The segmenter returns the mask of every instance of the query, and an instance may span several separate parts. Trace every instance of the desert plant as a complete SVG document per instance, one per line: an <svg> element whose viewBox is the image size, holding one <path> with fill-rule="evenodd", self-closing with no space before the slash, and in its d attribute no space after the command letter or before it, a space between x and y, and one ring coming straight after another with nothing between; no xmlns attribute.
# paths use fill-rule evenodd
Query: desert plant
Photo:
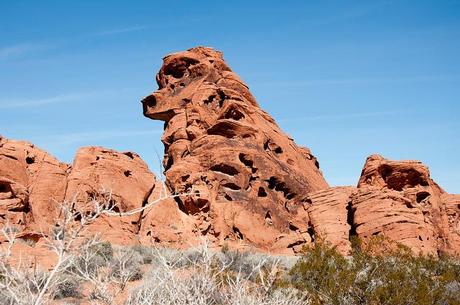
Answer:
<svg viewBox="0 0 460 305"><path fill-rule="evenodd" d="M80 298L81 296L81 284L79 280L74 277L69 276L65 277L64 277L57 283L54 294L54 299L73 298Z"/></svg>
<svg viewBox="0 0 460 305"><path fill-rule="evenodd" d="M325 244L317 243L311 248L306 250L302 258L290 271L288 281L284 285L291 286L310 294L313 304L385 304L389 305L404 304L421 304L425 305L438 304L443 305L460 304L459 284L460 274L459 262L451 258L435 258L427 256L417 256L410 252L407 248L402 246L392 247L390 252L383 255L376 255L375 251L367 252L362 249L355 249L349 258L342 257L335 249Z"/></svg>
<svg viewBox="0 0 460 305"><path fill-rule="evenodd" d="M266 260L260 256L255 256L252 270L241 272L241 268L237 268L241 263L233 264L234 256L230 255L222 260L222 256L215 252L210 251L205 240L200 247L184 252L175 263L163 257L161 251L156 252L157 256L154 261L159 263L152 265L152 269L144 276L145 282L131 292L127 301L126 305L153 305L157 304L176 305L186 304L191 305L206 305L217 304L228 305L232 304L239 305L263 304L270 305L287 305L308 304L308 300L301 296L297 290L290 288L286 289L282 288L278 289L273 285L274 281L270 276L277 273L276 267L266 272L262 270ZM252 254L236 255L245 261ZM251 277L254 273L257 277ZM258 278L254 282L252 278Z"/></svg>

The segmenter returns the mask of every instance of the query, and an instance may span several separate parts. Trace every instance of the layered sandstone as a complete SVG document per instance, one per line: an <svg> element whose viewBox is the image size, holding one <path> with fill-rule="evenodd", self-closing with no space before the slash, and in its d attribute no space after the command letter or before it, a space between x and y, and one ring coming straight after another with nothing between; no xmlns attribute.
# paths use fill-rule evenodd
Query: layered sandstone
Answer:
<svg viewBox="0 0 460 305"><path fill-rule="evenodd" d="M125 212L141 209L145 205L153 192L156 184L156 179L143 160L136 154L132 152L120 152L100 147L85 147L78 150L69 174L67 178L67 187L65 197L68 202L75 201L78 207L92 209L91 200L109 203L113 212L118 213L118 216L102 215L89 229L93 232L103 232L106 239L119 243L136 243L137 235L141 225L140 220L142 213L138 213L130 215L124 215Z"/></svg>
<svg viewBox="0 0 460 305"><path fill-rule="evenodd" d="M66 178L68 167L66 164L62 163L44 151L36 147L29 142L8 140L0 136L0 224L5 225L6 223L19 229L32 228L37 231L46 231L58 213L57 203L63 202L66 186Z"/></svg>
<svg viewBox="0 0 460 305"><path fill-rule="evenodd" d="M460 254L460 195L448 194L431 179L428 167L417 161L392 161L375 154L367 159L357 186L329 187L319 169L319 164L308 148L297 146L259 106L245 84L225 63L221 53L212 49L200 47L167 56L157 76L158 90L142 100L144 116L165 122L162 140L165 147L164 165L165 183L157 179L137 154L130 152L120 152L100 147L85 147L78 151L72 165L62 163L44 151L27 142L8 140L0 136L0 226L8 226L20 231L20 238L36 242L53 227L63 201L72 202L79 210L91 209L94 203L109 205L115 214L102 216L88 228L88 234L100 233L104 239L117 243L172 246L184 248L196 245L205 238L215 246L229 246L233 248L250 248L279 253L295 253L317 241L329 243L345 255L351 251L351 240L356 237L367 243L380 236L408 247L417 253L436 255L441 253Z"/></svg>
<svg viewBox="0 0 460 305"><path fill-rule="evenodd" d="M165 121L165 128L162 140L165 146L164 166L167 185L173 193L186 193L190 195L176 199L181 212L194 217L201 234L220 242L242 241L261 248L272 249L290 248L310 242L308 231L309 217L301 202L309 192L317 191L328 187L321 173L316 159L307 148L300 147L279 128L271 117L260 108L246 85L225 63L221 53L209 48L200 47L167 56L157 76L158 90L143 100L144 115L152 119Z"/></svg>

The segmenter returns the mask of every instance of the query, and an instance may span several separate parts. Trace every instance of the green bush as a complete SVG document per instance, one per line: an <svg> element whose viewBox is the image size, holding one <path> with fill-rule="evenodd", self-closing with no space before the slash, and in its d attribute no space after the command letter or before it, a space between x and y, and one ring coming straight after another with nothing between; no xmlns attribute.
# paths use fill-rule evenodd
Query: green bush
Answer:
<svg viewBox="0 0 460 305"><path fill-rule="evenodd" d="M406 247L398 247L388 255L372 255L359 247L355 248L350 257L343 257L333 248L323 243L317 243L310 249L306 250L303 256L290 271L288 281L282 285L290 285L309 294L313 305L320 304L366 304L377 305L386 304L390 305L403 304L426 305L432 304L447 305L460 304L460 263L452 258L443 257L436 259L432 257L414 256Z"/></svg>

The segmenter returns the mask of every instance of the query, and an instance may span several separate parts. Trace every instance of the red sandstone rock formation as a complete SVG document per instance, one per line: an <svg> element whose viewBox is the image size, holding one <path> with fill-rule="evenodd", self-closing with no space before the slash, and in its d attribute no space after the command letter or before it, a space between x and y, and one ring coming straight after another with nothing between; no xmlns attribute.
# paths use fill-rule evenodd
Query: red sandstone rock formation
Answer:
<svg viewBox="0 0 460 305"><path fill-rule="evenodd" d="M307 211L311 220L312 228L316 239L320 239L336 247L338 251L344 254L348 254L351 250L350 235L352 227L350 216L351 210L351 195L357 190L352 187L336 187L319 191L310 194L307 199L308 205Z"/></svg>
<svg viewBox="0 0 460 305"><path fill-rule="evenodd" d="M19 229L32 228L37 231L46 230L56 216L59 210L56 208L56 204L63 201L66 187L66 174L68 166L60 162L42 150L27 142L19 141L13 141L0 137L0 225L5 225L6 222Z"/></svg>
<svg viewBox="0 0 460 305"><path fill-rule="evenodd" d="M66 200L69 202L75 200L79 206L86 205L93 199L104 201L108 200L113 207L113 212L120 213L142 208L148 201L156 185L156 178L137 154L130 152L122 153L100 147L85 147L78 150L69 175L67 179ZM91 226L89 232L103 232L105 238L118 243L134 243L141 225L140 220L142 212L127 216L112 216L104 215ZM89 209L94 208L89 205Z"/></svg>
<svg viewBox="0 0 460 305"><path fill-rule="evenodd" d="M311 242L308 232L308 215L301 202L309 192L321 190L328 187L319 169L318 162L308 149L297 146L292 139L282 132L271 117L261 109L243 82L225 63L221 53L209 48L199 47L165 57L163 65L156 78L160 89L143 100L144 114L149 118L165 121L165 129L162 141L165 146L164 166L167 186L175 193L194 193L189 196L176 200L182 212L193 217L201 234L221 242L241 241L264 249L285 249Z"/></svg>
<svg viewBox="0 0 460 305"><path fill-rule="evenodd" d="M103 238L118 243L158 244L177 247L189 247L197 244L203 235L217 246L228 245L235 248L252 247L275 252L292 253L315 241L321 240L331 244L345 255L351 250L350 239L355 236L368 243L375 236L382 236L407 246L417 253L436 255L440 253L460 254L460 195L447 194L431 178L427 167L416 161L391 161L377 155L370 156L367 160L357 187L329 187L322 176L316 159L307 148L298 147L257 104L247 87L225 63L220 52L201 47L167 56L157 78L160 89L143 100L144 114L150 118L166 121L162 140L165 146L165 165L166 187L149 171L146 164L133 152L122 153L99 147L82 148L78 151L72 166L60 162L45 152L26 142L8 140L0 136L0 226L9 225L22 231L20 238L37 241L43 231L50 229L59 213L59 202L72 200L80 208L85 208L94 199L109 200L118 216L104 215L89 228L89 234L101 233ZM158 198L174 194L182 195L157 202ZM121 213L139 210L127 216Z"/></svg>
<svg viewBox="0 0 460 305"><path fill-rule="evenodd" d="M354 222L357 235L365 240L373 235L382 234L395 241L402 243L416 252L435 255L439 252L447 252L452 253L459 250L452 246L460 233L455 227L458 222L458 207L451 203L455 197L446 197L446 193L431 179L428 168L419 161L389 161L376 154L368 158L364 167L358 186L358 192L353 196ZM451 216L450 226L448 219L448 214L457 216Z"/></svg>
<svg viewBox="0 0 460 305"><path fill-rule="evenodd" d="M460 237L460 196L447 194L430 178L429 169L418 161L391 161L377 155L373 155L368 158L364 167L357 188L347 187L333 188L310 194L308 198L309 205L308 210L315 235L337 247L339 251L345 254L350 251L350 238L355 235L366 243L376 236L381 236L404 245L408 247L416 253L428 254L436 256L440 253L456 254L460 249L459 245Z"/></svg>

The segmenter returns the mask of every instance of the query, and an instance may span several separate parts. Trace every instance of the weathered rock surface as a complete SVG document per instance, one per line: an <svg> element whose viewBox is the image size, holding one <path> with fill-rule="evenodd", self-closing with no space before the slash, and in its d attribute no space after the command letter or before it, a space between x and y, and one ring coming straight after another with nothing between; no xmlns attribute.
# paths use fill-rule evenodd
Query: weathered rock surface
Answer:
<svg viewBox="0 0 460 305"><path fill-rule="evenodd" d="M184 248L196 245L205 237L216 246L228 245L233 248L251 248L280 253L292 253L319 240L332 244L343 254L351 252L351 238L357 237L366 243L378 235L405 245L417 253L436 255L443 253L460 255L460 195L448 194L431 179L428 167L417 161L391 161L374 154L367 159L356 187L329 187L323 177L316 159L307 148L297 146L258 105L248 88L225 63L221 53L209 48L200 47L167 56L157 76L159 90L143 99L143 114L152 119L166 121L162 141L165 146L164 162L166 185L156 179L139 156L131 152L120 152L100 147L86 147L79 150L72 165L62 163L44 151L27 142L8 140L0 136L0 226L8 225L22 231L18 237L36 242L53 226L63 201L74 202L79 209L90 209L94 201L108 201L117 215L104 215L89 227L89 234L100 233L104 239L120 244L156 244Z"/></svg>
<svg viewBox="0 0 460 305"><path fill-rule="evenodd" d="M0 225L4 225L7 221L10 226L14 226L20 229L33 229L37 231L47 230L52 221L57 215L58 211L57 204L63 201L66 187L66 178L68 166L60 162L42 150L27 142L19 141L13 141L0 137Z"/></svg>
<svg viewBox="0 0 460 305"><path fill-rule="evenodd" d="M122 153L100 147L85 147L78 150L72 166L72 169L67 179L67 188L65 197L68 202L75 200L78 206L87 205L94 199L101 201L109 201L113 208L113 212L120 213L142 208L146 204L155 187L156 179L145 163L137 154L130 152ZM110 216L104 215L90 227L90 232L104 232L105 238L118 243L133 243L141 226L140 219L142 213L124 216ZM88 208L92 209L91 204Z"/></svg>
<svg viewBox="0 0 460 305"><path fill-rule="evenodd" d="M309 194L308 199L308 206L307 210L311 220L312 229L316 239L320 239L336 247L339 252L346 254L351 251L350 234L352 229L352 225L350 217L351 201L351 196L357 189L353 187L335 187Z"/></svg>
<svg viewBox="0 0 460 305"><path fill-rule="evenodd" d="M92 209L93 199L102 202L108 201L113 207L113 211L119 213L140 209L156 196L160 196L156 191L161 185L136 153L128 152L122 153L99 147L89 147L81 148L77 153L72 167L60 162L44 151L27 142L8 140L2 137L0 141L0 226L8 226L20 231L19 238L28 239L35 242L39 240L42 234L48 234L58 216L63 202L74 202L79 210ZM88 234L102 233L105 239L118 243L136 243L139 239L137 235L140 229L143 212L125 216L112 216L104 215L88 228Z"/></svg>
<svg viewBox="0 0 460 305"><path fill-rule="evenodd" d="M165 57L163 65L157 76L159 90L143 100L144 115L152 119L165 121L165 128L162 140L165 146L165 157L164 162L166 182L173 193L192 193L188 196L176 199L183 213L194 216L200 233L221 242L241 241L265 249L289 248L309 242L308 230L308 214L303 207L302 200L310 192L324 189L328 186L321 173L316 159L307 148L298 147L291 138L282 132L271 117L260 108L244 83L225 63L221 53L209 48L199 47Z"/></svg>
<svg viewBox="0 0 460 305"><path fill-rule="evenodd" d="M445 214L443 219L446 226L445 230L444 247L445 252L451 254L460 254L460 195L444 194L441 197L441 201L445 208Z"/></svg>
<svg viewBox="0 0 460 305"><path fill-rule="evenodd" d="M450 232L455 225L449 227L447 220L447 208L446 193L431 179L428 168L418 161L391 161L377 155L373 155L368 158L364 167L358 186L358 192L353 195L352 202L354 212L353 221L357 235L365 240L373 236L381 234L410 248L416 252L427 254L436 255L440 252L452 252L453 248L450 244ZM451 208L450 214L456 214Z"/></svg>

